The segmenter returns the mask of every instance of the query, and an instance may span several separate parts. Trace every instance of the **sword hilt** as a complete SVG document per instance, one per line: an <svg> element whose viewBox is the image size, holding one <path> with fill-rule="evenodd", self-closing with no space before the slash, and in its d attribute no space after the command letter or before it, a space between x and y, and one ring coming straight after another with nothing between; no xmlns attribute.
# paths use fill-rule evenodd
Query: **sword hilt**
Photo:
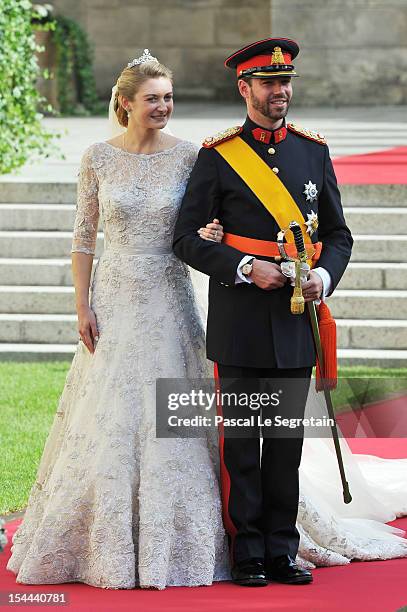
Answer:
<svg viewBox="0 0 407 612"><path fill-rule="evenodd" d="M293 295L291 299L291 314L303 314L304 310L304 299L302 294L300 272L300 262L306 261L307 254L306 253L304 241L300 225L296 222L292 221L289 226L289 228L293 233L295 244L297 251L298 258L295 265L295 286Z"/></svg>
<svg viewBox="0 0 407 612"><path fill-rule="evenodd" d="M292 221L289 226L289 229L293 232L294 240L300 261L307 261L307 255L305 247L304 239L300 225L296 221Z"/></svg>

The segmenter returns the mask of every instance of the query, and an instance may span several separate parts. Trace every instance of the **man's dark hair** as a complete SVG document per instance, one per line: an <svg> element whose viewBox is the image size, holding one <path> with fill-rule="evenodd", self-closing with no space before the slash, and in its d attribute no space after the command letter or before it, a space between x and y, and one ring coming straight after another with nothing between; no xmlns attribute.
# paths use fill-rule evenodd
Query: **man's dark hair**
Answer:
<svg viewBox="0 0 407 612"><path fill-rule="evenodd" d="M253 79L252 77L244 76L243 77L239 77L238 81L239 80L242 80L248 84L251 88Z"/></svg>

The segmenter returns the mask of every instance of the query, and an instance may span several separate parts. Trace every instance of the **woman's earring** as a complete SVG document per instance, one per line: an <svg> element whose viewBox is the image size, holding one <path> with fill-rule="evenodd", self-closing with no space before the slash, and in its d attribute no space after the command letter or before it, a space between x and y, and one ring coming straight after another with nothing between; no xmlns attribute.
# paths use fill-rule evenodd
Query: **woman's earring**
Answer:
<svg viewBox="0 0 407 612"><path fill-rule="evenodd" d="M129 107L127 110L126 108L127 116L129 117L130 116L131 110Z"/></svg>

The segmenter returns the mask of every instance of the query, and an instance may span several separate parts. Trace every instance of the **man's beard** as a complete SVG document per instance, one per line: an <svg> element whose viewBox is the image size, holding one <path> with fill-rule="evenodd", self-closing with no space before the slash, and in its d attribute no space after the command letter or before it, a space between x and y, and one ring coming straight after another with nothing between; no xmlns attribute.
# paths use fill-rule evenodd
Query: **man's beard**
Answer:
<svg viewBox="0 0 407 612"><path fill-rule="evenodd" d="M262 102L254 93L252 89L250 95L250 100L253 108L259 112L264 116L275 121L276 121L286 116L287 114L290 102L286 97L275 98ZM280 109L270 106L269 102L278 99L284 99L287 103L285 107Z"/></svg>

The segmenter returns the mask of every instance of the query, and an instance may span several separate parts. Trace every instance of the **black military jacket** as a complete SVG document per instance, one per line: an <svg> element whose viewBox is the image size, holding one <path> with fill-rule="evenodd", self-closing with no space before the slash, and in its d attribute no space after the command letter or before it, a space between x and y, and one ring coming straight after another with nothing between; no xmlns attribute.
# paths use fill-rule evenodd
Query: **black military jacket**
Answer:
<svg viewBox="0 0 407 612"><path fill-rule="evenodd" d="M315 365L315 351L308 314L294 315L290 313L290 299L293 290L288 282L283 288L266 291L247 283L235 284L236 271L243 256L247 254L225 244L202 240L197 233L197 229L204 226L215 217L219 218L226 232L257 239L276 241L279 228L275 220L245 183L214 148L202 148L192 171L181 206L175 229L173 246L175 254L192 267L210 276L207 330L207 355L209 359L229 366L295 368ZM247 117L240 137L253 148L271 168L278 168L278 175L298 205L306 220L311 210L318 214L319 229L312 237L313 242L323 241L323 249L317 265L325 268L331 276L333 290L343 274L350 258L353 240L345 221L335 175L327 146L288 130L285 138L279 142L266 144L254 138L252 130L259 127ZM309 181L317 187L317 201L307 202L305 188Z"/></svg>

